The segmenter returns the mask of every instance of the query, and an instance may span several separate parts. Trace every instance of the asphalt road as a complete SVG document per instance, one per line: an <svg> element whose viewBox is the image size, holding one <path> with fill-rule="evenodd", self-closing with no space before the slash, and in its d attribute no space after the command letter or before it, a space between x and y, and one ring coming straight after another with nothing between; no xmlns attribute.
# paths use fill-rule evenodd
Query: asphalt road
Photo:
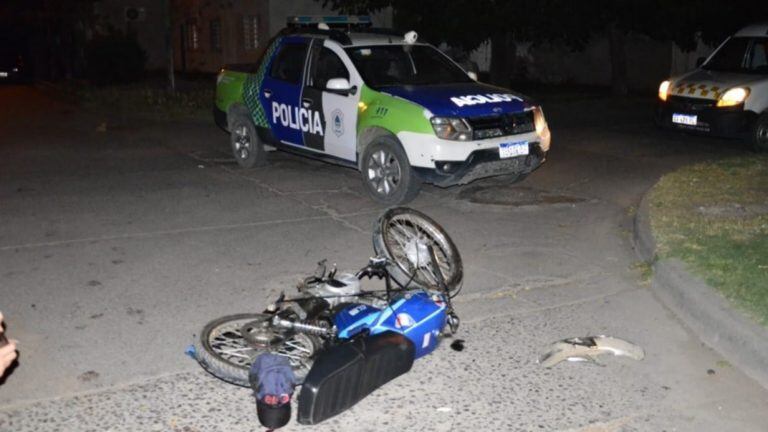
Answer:
<svg viewBox="0 0 768 432"><path fill-rule="evenodd" d="M280 153L271 153L269 167L240 170L227 153L227 136L207 122L159 122L80 110L29 87L0 87L0 308L6 316L8 334L20 340L20 364L0 387L0 431L259 431L250 391L225 384L207 375L183 351L208 320L231 313L259 311L282 290L288 291L324 257L348 270L357 270L371 253L370 227L381 210L364 196L357 172ZM465 261L465 284L455 306L463 320L461 334L467 349L456 353L445 344L402 376L347 412L311 429L292 422L285 430L352 431L414 430L763 431L768 420L768 393L693 336L649 291L630 243L631 215L641 196L662 173L689 162L744 152L737 143L656 132L650 124L650 102L636 99L616 101L584 94L543 97L555 138L548 163L521 184L509 185L505 178L488 179L462 188L426 188L412 206L431 215L451 233ZM644 361L605 357L602 365L569 362L545 371L535 361L547 344L563 337L608 334L632 340L646 349Z"/></svg>

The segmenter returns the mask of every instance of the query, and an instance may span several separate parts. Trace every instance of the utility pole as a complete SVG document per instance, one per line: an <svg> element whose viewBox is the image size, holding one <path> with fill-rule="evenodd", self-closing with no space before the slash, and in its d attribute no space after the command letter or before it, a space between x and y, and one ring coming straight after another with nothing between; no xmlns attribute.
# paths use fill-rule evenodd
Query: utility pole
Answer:
<svg viewBox="0 0 768 432"><path fill-rule="evenodd" d="M175 93L175 82L174 59L172 31L173 30L172 23L173 22L172 17L173 12L172 5L173 0L166 0L166 30L165 34L166 38L166 50L168 58L168 78L169 90Z"/></svg>

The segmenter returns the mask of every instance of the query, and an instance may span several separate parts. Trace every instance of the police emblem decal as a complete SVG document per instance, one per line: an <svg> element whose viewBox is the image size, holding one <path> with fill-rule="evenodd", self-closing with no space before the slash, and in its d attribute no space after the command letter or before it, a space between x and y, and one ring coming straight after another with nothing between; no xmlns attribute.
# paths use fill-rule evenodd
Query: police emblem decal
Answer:
<svg viewBox="0 0 768 432"><path fill-rule="evenodd" d="M331 113L332 123L332 129L335 135L339 137L344 134L343 113L340 109L336 109Z"/></svg>

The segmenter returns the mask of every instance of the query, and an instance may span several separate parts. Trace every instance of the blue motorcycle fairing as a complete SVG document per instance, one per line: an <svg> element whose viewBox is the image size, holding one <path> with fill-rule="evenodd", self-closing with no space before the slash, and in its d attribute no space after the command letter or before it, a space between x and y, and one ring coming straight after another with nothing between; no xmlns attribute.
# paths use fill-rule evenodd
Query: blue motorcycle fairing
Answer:
<svg viewBox="0 0 768 432"><path fill-rule="evenodd" d="M435 299L424 291L397 297L389 306L383 309L379 309L369 305L361 304L350 305L337 313L334 317L334 323L338 330L338 338L347 339L367 329L374 335L387 331L391 331L405 335L413 342L415 349L415 359L419 358L433 351L437 347L439 335L446 323L447 317L446 304L441 297Z"/></svg>

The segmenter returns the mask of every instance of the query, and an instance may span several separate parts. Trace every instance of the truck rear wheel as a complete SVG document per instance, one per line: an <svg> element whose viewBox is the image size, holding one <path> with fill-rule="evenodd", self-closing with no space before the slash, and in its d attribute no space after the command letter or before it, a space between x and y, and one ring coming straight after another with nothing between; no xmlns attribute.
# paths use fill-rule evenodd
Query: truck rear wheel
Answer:
<svg viewBox="0 0 768 432"><path fill-rule="evenodd" d="M406 154L397 140L393 137L385 135L379 135L366 147L362 157L361 170L364 186L369 195L376 201L388 205L398 205L408 203L416 197L421 187L421 182L411 167Z"/></svg>
<svg viewBox="0 0 768 432"><path fill-rule="evenodd" d="M234 157L239 165L244 168L252 168L266 163L266 155L263 145L259 139L254 125L250 118L243 113L237 112L232 114L232 118L229 125L230 135L230 141Z"/></svg>

